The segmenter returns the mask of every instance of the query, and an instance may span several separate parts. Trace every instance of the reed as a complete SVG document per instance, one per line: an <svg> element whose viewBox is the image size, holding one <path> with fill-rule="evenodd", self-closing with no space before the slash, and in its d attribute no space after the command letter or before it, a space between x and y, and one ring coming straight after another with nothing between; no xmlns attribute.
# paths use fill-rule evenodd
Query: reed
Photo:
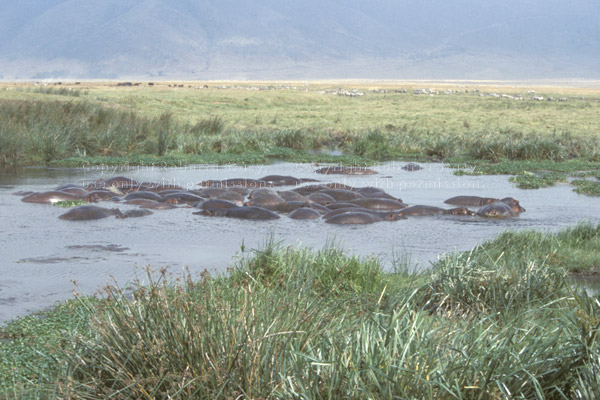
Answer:
<svg viewBox="0 0 600 400"><path fill-rule="evenodd" d="M69 303L69 320L64 321L65 309L60 307L44 319L18 321L1 331L11 347L6 360L17 360L15 369L3 368L5 394L25 398L268 398L334 399L339 398L500 398L592 398L598 394L600 302L573 289L560 255L597 250L600 226L582 224L555 234L508 232L468 252L453 254L435 264L430 272L384 272L375 258L349 257L331 244L319 251L289 248L268 239L262 249L244 253L226 276L204 275L194 282L189 275L173 277L165 270L147 273L144 285L136 281L133 293L111 286L102 300L83 296ZM28 349L13 347L16 336L32 344ZM62 327L48 323L43 329L28 332L27 326L44 326L45 321L61 321ZM26 365L19 365L33 352L38 357Z"/></svg>

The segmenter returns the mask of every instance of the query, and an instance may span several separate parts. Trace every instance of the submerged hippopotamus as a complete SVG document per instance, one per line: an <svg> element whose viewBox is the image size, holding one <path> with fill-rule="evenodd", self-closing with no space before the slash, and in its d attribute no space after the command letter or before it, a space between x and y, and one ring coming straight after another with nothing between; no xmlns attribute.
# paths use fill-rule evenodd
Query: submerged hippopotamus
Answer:
<svg viewBox="0 0 600 400"><path fill-rule="evenodd" d="M463 206L469 206L480 207L497 202L502 202L506 204L516 213L527 211L522 207L521 207L518 201L512 197L508 197L501 199L485 197L473 196L456 196L445 201L446 204L449 204Z"/></svg>
<svg viewBox="0 0 600 400"><path fill-rule="evenodd" d="M127 211L116 214L116 218L122 219L129 218L136 218L145 216L153 214L153 212L149 210L145 209L136 209L134 210L127 210Z"/></svg>
<svg viewBox="0 0 600 400"><path fill-rule="evenodd" d="M285 203L285 200L280 196L272 189L259 189L252 191L248 197L250 199L244 205L251 206L256 206L260 207L273 206L280 204Z"/></svg>
<svg viewBox="0 0 600 400"><path fill-rule="evenodd" d="M170 204L186 204L190 205L204 200L203 198L197 195L191 193L185 192L177 192L163 195L162 194L163 201L164 201Z"/></svg>
<svg viewBox="0 0 600 400"><path fill-rule="evenodd" d="M327 194L320 192L315 192L317 193L313 193L308 196L309 200L315 203L325 206L329 204L335 203L336 201L333 197Z"/></svg>
<svg viewBox="0 0 600 400"><path fill-rule="evenodd" d="M66 193L62 191L49 191L45 192L35 192L25 196L21 200L24 202L34 203L51 204L61 201L68 201L81 200L81 196L72 194Z"/></svg>
<svg viewBox="0 0 600 400"><path fill-rule="evenodd" d="M154 192L146 191L137 191L127 194L124 198L124 200L129 201L129 200L140 199L145 199L152 200L160 202L164 200L162 196Z"/></svg>
<svg viewBox="0 0 600 400"><path fill-rule="evenodd" d="M307 196L313 193L317 192L321 190L328 189L328 187L324 185L306 185L308 186L304 186L292 189L292 191L296 192L304 196Z"/></svg>
<svg viewBox="0 0 600 400"><path fill-rule="evenodd" d="M468 209L464 207L455 208L451 209L445 209L437 207L432 206L420 205L415 205L402 209L401 212L404 216L420 216L443 215L475 215L475 212Z"/></svg>
<svg viewBox="0 0 600 400"><path fill-rule="evenodd" d="M313 203L302 201L289 201L271 206L266 206L262 207L272 211L282 213L289 213L294 211L300 208L311 208L312 205L317 203Z"/></svg>
<svg viewBox="0 0 600 400"><path fill-rule="evenodd" d="M268 175L258 179L259 181L263 181L273 185L274 186L287 186L298 185L307 182L318 182L314 179L302 178L296 178L292 176L272 175Z"/></svg>
<svg viewBox="0 0 600 400"><path fill-rule="evenodd" d="M320 193L328 195L335 199L335 201L344 201L355 200L364 198L366 197L357 192L344 189L325 189L316 193Z"/></svg>
<svg viewBox="0 0 600 400"><path fill-rule="evenodd" d="M515 213L519 213L527 211L520 205L520 204L517 200L511 197L507 197L500 200L500 201L508 205Z"/></svg>
<svg viewBox="0 0 600 400"><path fill-rule="evenodd" d="M113 215L117 215L121 214L121 211L117 209L109 209L96 206L92 205L85 205L81 206L78 206L71 209L67 212L57 217L62 220L67 220L71 221L80 220L89 220L100 219L108 217Z"/></svg>
<svg viewBox="0 0 600 400"><path fill-rule="evenodd" d="M376 210L393 210L402 209L408 206L400 201L390 199L380 198L366 198L364 199L360 199L349 201L350 203L358 205L365 208Z"/></svg>
<svg viewBox="0 0 600 400"><path fill-rule="evenodd" d="M496 198L483 197L475 196L455 196L444 201L444 203L453 205L462 206L467 206L480 207L494 202L499 200Z"/></svg>
<svg viewBox="0 0 600 400"><path fill-rule="evenodd" d="M295 210L289 214L289 217L293 219L316 219L320 218L321 214L316 210L311 208L306 207L302 207Z"/></svg>
<svg viewBox="0 0 600 400"><path fill-rule="evenodd" d="M205 210L193 214L198 214L210 216L217 216L233 218L256 220L272 220L281 218L275 213L263 208L251 206L245 206L241 207L237 207Z"/></svg>
<svg viewBox="0 0 600 400"><path fill-rule="evenodd" d="M233 179L221 180L222 181L214 180L209 180L200 182L199 186L208 187L226 188L235 187L254 188L269 187L273 187L273 184L263 181L254 179L240 178L231 178Z"/></svg>
<svg viewBox="0 0 600 400"><path fill-rule="evenodd" d="M402 167L403 170L411 172L414 171L422 170L423 168L419 165L415 163L409 163Z"/></svg>
<svg viewBox="0 0 600 400"><path fill-rule="evenodd" d="M83 199L89 202L93 202L106 201L110 200L116 195L112 192L107 190L94 190L87 193L87 195L83 197Z"/></svg>
<svg viewBox="0 0 600 400"><path fill-rule="evenodd" d="M484 206L477 211L477 215L484 217L493 218L502 218L513 217L518 216L519 212L517 212L509 205L502 201L496 201L498 202L491 203Z"/></svg>
<svg viewBox="0 0 600 400"><path fill-rule="evenodd" d="M211 210L224 208L228 208L239 207L234 203L226 200L216 199L210 199L195 204L194 207L198 208L202 210Z"/></svg>
<svg viewBox="0 0 600 400"><path fill-rule="evenodd" d="M82 187L72 186L71 187L67 187L62 189L56 189L56 190L74 195L78 196L82 198L86 196L89 193L87 189Z"/></svg>
<svg viewBox="0 0 600 400"><path fill-rule="evenodd" d="M310 202L310 200L305 196L300 194L300 193L293 191L289 190L291 191L278 191L277 194L286 201L297 201Z"/></svg>
<svg viewBox="0 0 600 400"><path fill-rule="evenodd" d="M339 166L329 166L331 167L326 167L315 171L316 173L323 174L332 174L355 175L370 175L377 174L377 172L373 170L363 167L353 166L349 167Z"/></svg>
<svg viewBox="0 0 600 400"><path fill-rule="evenodd" d="M382 215L378 213L371 213L359 211L352 211L333 216L325 220L326 223L335 224L367 224L384 221L392 221L400 219L403 219L402 215L393 213Z"/></svg>

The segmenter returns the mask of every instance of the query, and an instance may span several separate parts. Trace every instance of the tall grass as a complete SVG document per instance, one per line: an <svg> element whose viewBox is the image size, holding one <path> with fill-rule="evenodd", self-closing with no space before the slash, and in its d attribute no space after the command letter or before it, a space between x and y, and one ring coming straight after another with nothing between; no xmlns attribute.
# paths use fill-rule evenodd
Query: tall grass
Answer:
<svg viewBox="0 0 600 400"><path fill-rule="evenodd" d="M183 122L168 111L153 117L131 111L125 106L109 106L87 100L59 101L23 100L0 100L0 162L11 164L35 164L75 157L115 156L119 157L148 154L166 155L171 154L240 154L248 152L267 153L276 148L298 151L325 149L340 149L348 155L354 155L375 161L415 157L438 160L461 157L492 162L503 160L550 161L561 162L575 157L584 160L598 161L600 153L595 137L565 134L550 134L524 133L515 129L477 131L469 128L459 132L447 132L442 125L436 129L405 125L342 131L333 129L260 127L254 128L242 128L228 125L221 116L200 116L193 122Z"/></svg>
<svg viewBox="0 0 600 400"><path fill-rule="evenodd" d="M287 248L270 240L264 247L244 256L226 276L216 277L205 275L197 282L185 275L174 279L164 270L148 274L145 286L138 285L131 295L116 287L108 288L105 301L79 298L80 327L68 331L57 344L40 348L39 355L56 363L31 368L31 375L43 370L39 380L27 384L19 374L17 389L3 386L22 397L174 399L285 398L326 399L352 398L479 399L577 399L598 397L600 302L573 289L556 254L569 254L575 249L591 253L597 244L600 227L583 224L554 235L509 232L468 252L455 254L439 261L428 273L383 272L376 259L349 257L331 245L320 251ZM522 239L531 239L524 247Z"/></svg>

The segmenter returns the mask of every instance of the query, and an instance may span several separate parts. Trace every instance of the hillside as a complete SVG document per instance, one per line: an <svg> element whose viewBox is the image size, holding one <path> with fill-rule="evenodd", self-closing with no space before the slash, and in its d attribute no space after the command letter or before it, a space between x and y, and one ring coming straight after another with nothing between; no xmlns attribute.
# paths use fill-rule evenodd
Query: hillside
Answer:
<svg viewBox="0 0 600 400"><path fill-rule="evenodd" d="M569 2L550 0L487 2L464 0L449 2L430 0L420 2L381 0L367 2L355 0L306 1L246 0L177 0L26 0L17 2L5 2L0 7L0 78L128 78L249 79L333 78L478 78L482 79L535 78L600 78L600 4L595 0L577 0Z"/></svg>

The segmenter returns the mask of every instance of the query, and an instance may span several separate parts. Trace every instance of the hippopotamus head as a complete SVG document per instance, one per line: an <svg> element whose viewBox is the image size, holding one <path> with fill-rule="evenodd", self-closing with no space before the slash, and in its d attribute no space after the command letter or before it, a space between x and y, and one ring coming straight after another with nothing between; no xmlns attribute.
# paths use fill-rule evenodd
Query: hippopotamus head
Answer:
<svg viewBox="0 0 600 400"><path fill-rule="evenodd" d="M408 218L401 213L403 212L389 212L384 215L384 219L388 220L389 221L394 221L403 219L407 219Z"/></svg>
<svg viewBox="0 0 600 400"><path fill-rule="evenodd" d="M501 201L506 204L510 206L515 213L519 213L527 211L519 204L517 200L511 197L507 197L500 200Z"/></svg>
<svg viewBox="0 0 600 400"><path fill-rule="evenodd" d="M455 208L447 210L446 213L450 215L467 215L471 216L476 214L477 213L465 207L457 207L459 208Z"/></svg>

